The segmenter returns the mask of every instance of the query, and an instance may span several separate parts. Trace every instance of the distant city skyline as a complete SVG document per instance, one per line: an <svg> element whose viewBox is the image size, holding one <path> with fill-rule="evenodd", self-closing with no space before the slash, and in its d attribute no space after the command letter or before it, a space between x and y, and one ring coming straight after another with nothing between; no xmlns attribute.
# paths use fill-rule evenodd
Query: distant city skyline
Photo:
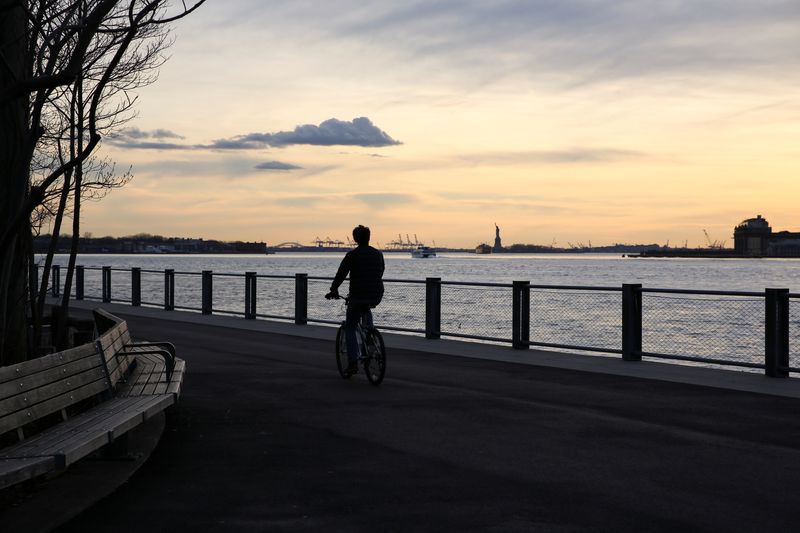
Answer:
<svg viewBox="0 0 800 533"><path fill-rule="evenodd" d="M82 228L97 235L120 236L139 232L273 243L319 238L343 239L357 223L368 225L381 243L400 233L445 246L466 248L494 240L494 222L500 226L504 243L637 243L706 244L704 228L712 239L731 243L734 224L761 213L774 227L798 231L800 102L800 5L793 1L717 0L629 2L451 0L402 4L385 1L276 2L233 0L209 3L175 26L176 41L156 83L140 91L139 114L117 138L104 140L101 151L123 169L133 164L134 178L127 186L84 208Z"/></svg>

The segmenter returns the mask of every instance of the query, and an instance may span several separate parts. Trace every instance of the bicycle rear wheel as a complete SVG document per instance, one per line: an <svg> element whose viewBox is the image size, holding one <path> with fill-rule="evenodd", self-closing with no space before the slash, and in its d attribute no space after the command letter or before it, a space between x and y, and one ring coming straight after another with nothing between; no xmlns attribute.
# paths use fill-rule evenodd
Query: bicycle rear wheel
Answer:
<svg viewBox="0 0 800 533"><path fill-rule="evenodd" d="M385 346L380 332L376 328L371 328L366 334L366 356L364 360L364 367L366 376L370 383L377 386L381 383L385 375L386 363L386 355Z"/></svg>
<svg viewBox="0 0 800 533"><path fill-rule="evenodd" d="M335 349L337 366L340 376L344 379L350 379L351 374L345 371L348 367L349 363L346 344L344 324L338 328Z"/></svg>

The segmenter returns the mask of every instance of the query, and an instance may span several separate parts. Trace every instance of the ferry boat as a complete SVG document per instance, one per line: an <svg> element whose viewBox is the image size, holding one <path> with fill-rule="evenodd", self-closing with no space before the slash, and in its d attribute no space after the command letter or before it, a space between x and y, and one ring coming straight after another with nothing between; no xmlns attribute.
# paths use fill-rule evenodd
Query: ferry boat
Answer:
<svg viewBox="0 0 800 533"><path fill-rule="evenodd" d="M429 247L421 244L418 244L415 248L411 250L411 254L412 258L423 258L436 257L436 253L435 249Z"/></svg>
<svg viewBox="0 0 800 533"><path fill-rule="evenodd" d="M478 245L475 249L475 253L478 254L491 254L492 252L492 247L487 244L483 243Z"/></svg>

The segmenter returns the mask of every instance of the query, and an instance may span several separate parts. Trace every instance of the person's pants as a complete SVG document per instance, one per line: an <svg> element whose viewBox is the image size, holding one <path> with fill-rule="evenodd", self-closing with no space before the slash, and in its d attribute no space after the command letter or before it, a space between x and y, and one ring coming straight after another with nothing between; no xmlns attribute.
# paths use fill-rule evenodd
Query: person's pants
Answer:
<svg viewBox="0 0 800 533"><path fill-rule="evenodd" d="M345 336L349 363L355 363L359 356L358 340L356 333L356 328L362 316L364 317L363 322L365 326L370 327L373 325L373 320L371 310L368 305L360 304L350 304L347 308L345 326Z"/></svg>

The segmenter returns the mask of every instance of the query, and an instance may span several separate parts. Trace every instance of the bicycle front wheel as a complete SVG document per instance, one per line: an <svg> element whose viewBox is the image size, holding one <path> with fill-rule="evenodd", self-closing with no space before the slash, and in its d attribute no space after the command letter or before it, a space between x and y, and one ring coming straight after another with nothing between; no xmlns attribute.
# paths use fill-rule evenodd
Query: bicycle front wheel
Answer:
<svg viewBox="0 0 800 533"><path fill-rule="evenodd" d="M367 378L372 385L379 385L383 380L385 374L386 364L386 354L384 342L380 333L377 329L373 328L366 333L366 356L364 360L364 367Z"/></svg>
<svg viewBox="0 0 800 533"><path fill-rule="evenodd" d="M351 374L346 371L348 367L349 363L347 351L344 326L343 325L338 328L336 337L335 352L338 371L343 379L350 379Z"/></svg>

